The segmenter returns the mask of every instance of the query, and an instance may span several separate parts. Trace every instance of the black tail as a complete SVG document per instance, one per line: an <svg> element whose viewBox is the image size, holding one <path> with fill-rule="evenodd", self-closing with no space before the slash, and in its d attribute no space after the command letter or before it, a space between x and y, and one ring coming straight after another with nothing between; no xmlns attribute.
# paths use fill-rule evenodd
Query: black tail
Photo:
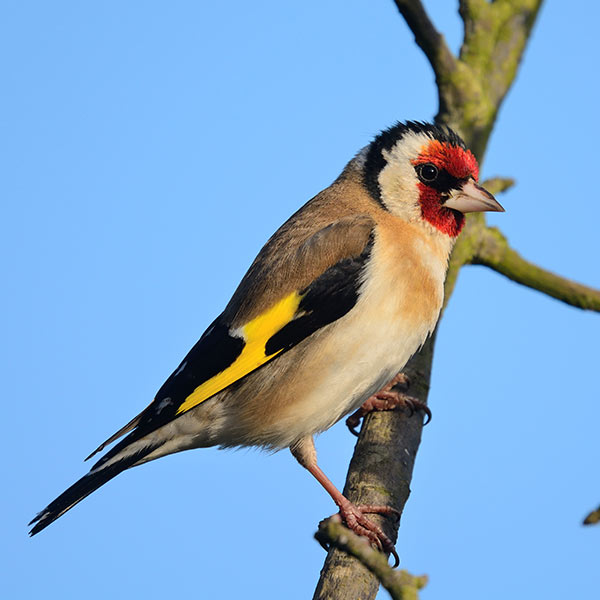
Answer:
<svg viewBox="0 0 600 600"><path fill-rule="evenodd" d="M29 525L36 523L30 532L31 537L40 532L90 494L123 471L133 466L155 449L157 445L148 445L103 468L100 465L104 460L96 464L89 473L76 482L52 502L31 521Z"/></svg>

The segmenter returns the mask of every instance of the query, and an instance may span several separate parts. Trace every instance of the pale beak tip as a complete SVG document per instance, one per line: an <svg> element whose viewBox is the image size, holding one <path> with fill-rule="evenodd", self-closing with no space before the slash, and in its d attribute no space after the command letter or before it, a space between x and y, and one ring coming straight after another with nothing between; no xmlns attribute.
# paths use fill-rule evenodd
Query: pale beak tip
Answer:
<svg viewBox="0 0 600 600"><path fill-rule="evenodd" d="M446 207L457 210L464 213L475 212L505 212L505 210L490 192L476 183L473 179L469 179L462 187L458 193L445 202Z"/></svg>

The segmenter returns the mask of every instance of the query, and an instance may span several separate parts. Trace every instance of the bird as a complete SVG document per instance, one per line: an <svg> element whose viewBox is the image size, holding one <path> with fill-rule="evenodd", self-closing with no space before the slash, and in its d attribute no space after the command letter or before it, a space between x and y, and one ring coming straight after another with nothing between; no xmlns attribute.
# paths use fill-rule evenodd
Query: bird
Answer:
<svg viewBox="0 0 600 600"><path fill-rule="evenodd" d="M386 408L393 408L389 384L435 328L443 303L445 278L449 256L469 212L505 211L492 194L478 184L479 163L456 132L444 125L405 120L382 131L350 160L334 182L306 203L273 234L256 257L222 313L212 323L158 391L151 404L96 449L88 459L115 443L89 471L32 519L30 535L37 534L94 491L125 470L179 451L207 447L258 447L272 452L287 448L330 494L346 524L381 550L396 555L390 540L366 513L397 514L390 506L355 506L332 483L318 465L313 438L349 414L373 409L380 389Z"/></svg>

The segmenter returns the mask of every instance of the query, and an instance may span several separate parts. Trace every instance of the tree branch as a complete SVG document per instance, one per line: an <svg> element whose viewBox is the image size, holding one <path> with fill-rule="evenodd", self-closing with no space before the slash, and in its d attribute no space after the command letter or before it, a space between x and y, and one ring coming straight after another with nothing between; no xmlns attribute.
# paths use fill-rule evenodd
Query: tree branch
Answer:
<svg viewBox="0 0 600 600"><path fill-rule="evenodd" d="M600 507L597 507L599 508L587 515L583 522L584 525L589 525L596 524L600 522Z"/></svg>
<svg viewBox="0 0 600 600"><path fill-rule="evenodd" d="M461 0L459 10L464 26L464 38L457 62L457 69L439 80L440 109L437 118L457 129L469 143L470 148L481 160L502 101L513 83L529 37L543 0L497 0L491 3L485 0Z"/></svg>
<svg viewBox="0 0 600 600"><path fill-rule="evenodd" d="M490 227L483 229L476 252L471 261L472 264L484 265L502 274L513 281L525 286L539 291L575 307L600 312L600 291L575 282L557 275L538 266L524 259L511 247L506 238L498 229Z"/></svg>
<svg viewBox="0 0 600 600"><path fill-rule="evenodd" d="M456 58L447 46L444 36L437 31L425 10L420 0L394 0L396 6L415 36L415 41L422 50L428 59L437 77L449 70L453 70L456 65Z"/></svg>
<svg viewBox="0 0 600 600"><path fill-rule="evenodd" d="M315 538L324 546L333 546L346 553L356 558L370 571L374 574L391 596L393 600L417 600L419 590L425 587L428 582L428 576L414 576L403 570L397 571L390 567L385 556L380 552L372 548L366 538L358 536L342 525L339 515L335 515L321 522L318 530L315 534Z"/></svg>

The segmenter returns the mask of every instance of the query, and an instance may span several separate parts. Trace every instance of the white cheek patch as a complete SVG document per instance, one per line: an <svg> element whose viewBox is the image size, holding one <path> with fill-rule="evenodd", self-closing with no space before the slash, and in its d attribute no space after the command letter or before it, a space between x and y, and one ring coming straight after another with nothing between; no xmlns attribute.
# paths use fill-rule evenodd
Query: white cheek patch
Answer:
<svg viewBox="0 0 600 600"><path fill-rule="evenodd" d="M415 221L421 219L421 209L419 203L418 180L412 162L431 141L430 137L423 133L407 133L391 150L382 152L387 164L380 173L378 180L381 192L381 198L385 205L392 214L399 216L408 221Z"/></svg>

